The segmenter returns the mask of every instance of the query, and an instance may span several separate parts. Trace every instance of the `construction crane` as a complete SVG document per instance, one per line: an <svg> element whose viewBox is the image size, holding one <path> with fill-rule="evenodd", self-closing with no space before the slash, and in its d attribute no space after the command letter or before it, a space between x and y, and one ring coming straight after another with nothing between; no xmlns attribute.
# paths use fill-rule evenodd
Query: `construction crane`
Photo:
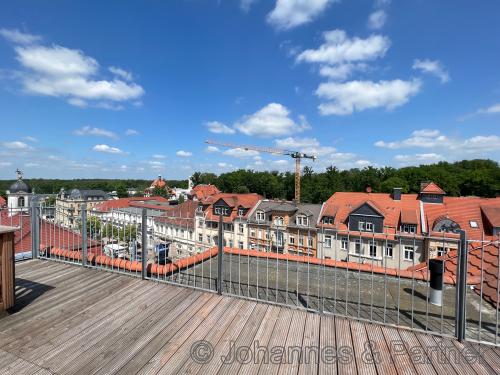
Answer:
<svg viewBox="0 0 500 375"><path fill-rule="evenodd" d="M252 150L255 151L279 155L285 155L289 156L295 160L295 200L298 204L300 202L301 188L300 179L301 181L301 159L311 159L315 161L317 157L314 155L310 155L297 151L286 150L275 148L263 147L248 145L237 145L229 143L217 142L218 141L206 140L205 143L216 146L229 148L234 149Z"/></svg>

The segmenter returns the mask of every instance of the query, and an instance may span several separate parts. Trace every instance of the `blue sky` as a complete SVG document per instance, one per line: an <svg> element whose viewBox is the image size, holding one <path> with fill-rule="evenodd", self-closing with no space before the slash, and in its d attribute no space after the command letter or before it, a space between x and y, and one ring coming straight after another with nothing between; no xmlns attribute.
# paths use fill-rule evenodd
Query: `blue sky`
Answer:
<svg viewBox="0 0 500 375"><path fill-rule="evenodd" d="M317 162L307 162L317 171L333 164L341 169L371 165L395 167L482 157L500 161L500 30L498 1L472 1L307 0L179 0L166 2L122 1L27 1L5 2L0 13L0 178L13 178L16 167L22 169L27 177L66 178L79 177L152 178L159 173L169 178L185 178L197 170L219 173L245 167L260 170L292 170L293 162L285 157L234 149L207 147L203 140L212 139L225 142L299 150L318 155Z"/></svg>

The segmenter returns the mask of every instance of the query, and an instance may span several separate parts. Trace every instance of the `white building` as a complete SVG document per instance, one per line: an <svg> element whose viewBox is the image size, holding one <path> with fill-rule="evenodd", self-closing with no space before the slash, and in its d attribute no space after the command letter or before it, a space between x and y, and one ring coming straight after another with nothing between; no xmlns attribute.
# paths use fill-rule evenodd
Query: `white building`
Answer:
<svg viewBox="0 0 500 375"><path fill-rule="evenodd" d="M16 171L17 177L17 181L12 184L7 191L7 202L9 214L11 216L21 212L28 212L29 210L30 204L33 198L33 193L31 187L22 180L23 174L18 168Z"/></svg>

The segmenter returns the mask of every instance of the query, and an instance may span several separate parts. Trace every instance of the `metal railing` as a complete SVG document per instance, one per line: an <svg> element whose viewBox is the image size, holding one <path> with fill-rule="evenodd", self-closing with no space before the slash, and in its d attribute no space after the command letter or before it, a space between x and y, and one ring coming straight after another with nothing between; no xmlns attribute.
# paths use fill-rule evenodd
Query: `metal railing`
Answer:
<svg viewBox="0 0 500 375"><path fill-rule="evenodd" d="M406 233L365 233L318 228L292 229L269 226L251 226L239 217L229 226L221 215L218 222L208 222L206 217L194 212L183 213L168 211L161 214L142 208L112 209L106 212L96 212L83 205L71 212L59 212L53 207L34 207L20 215L28 218L32 242L33 257L67 262L167 283L326 314L331 314L452 337L499 345L499 238L468 239L463 231L459 234L445 233L435 237ZM21 218L4 214L2 223L15 225ZM443 272L442 277L435 273L436 263Z"/></svg>

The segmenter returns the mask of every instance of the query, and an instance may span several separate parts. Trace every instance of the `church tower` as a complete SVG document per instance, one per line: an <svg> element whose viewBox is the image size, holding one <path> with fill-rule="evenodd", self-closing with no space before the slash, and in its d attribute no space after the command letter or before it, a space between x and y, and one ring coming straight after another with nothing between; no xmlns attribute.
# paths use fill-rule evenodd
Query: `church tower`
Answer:
<svg viewBox="0 0 500 375"><path fill-rule="evenodd" d="M8 211L10 216L14 215L21 212L28 212L33 195L31 187L23 181L23 174L18 168L16 171L17 181L13 183L7 191Z"/></svg>

